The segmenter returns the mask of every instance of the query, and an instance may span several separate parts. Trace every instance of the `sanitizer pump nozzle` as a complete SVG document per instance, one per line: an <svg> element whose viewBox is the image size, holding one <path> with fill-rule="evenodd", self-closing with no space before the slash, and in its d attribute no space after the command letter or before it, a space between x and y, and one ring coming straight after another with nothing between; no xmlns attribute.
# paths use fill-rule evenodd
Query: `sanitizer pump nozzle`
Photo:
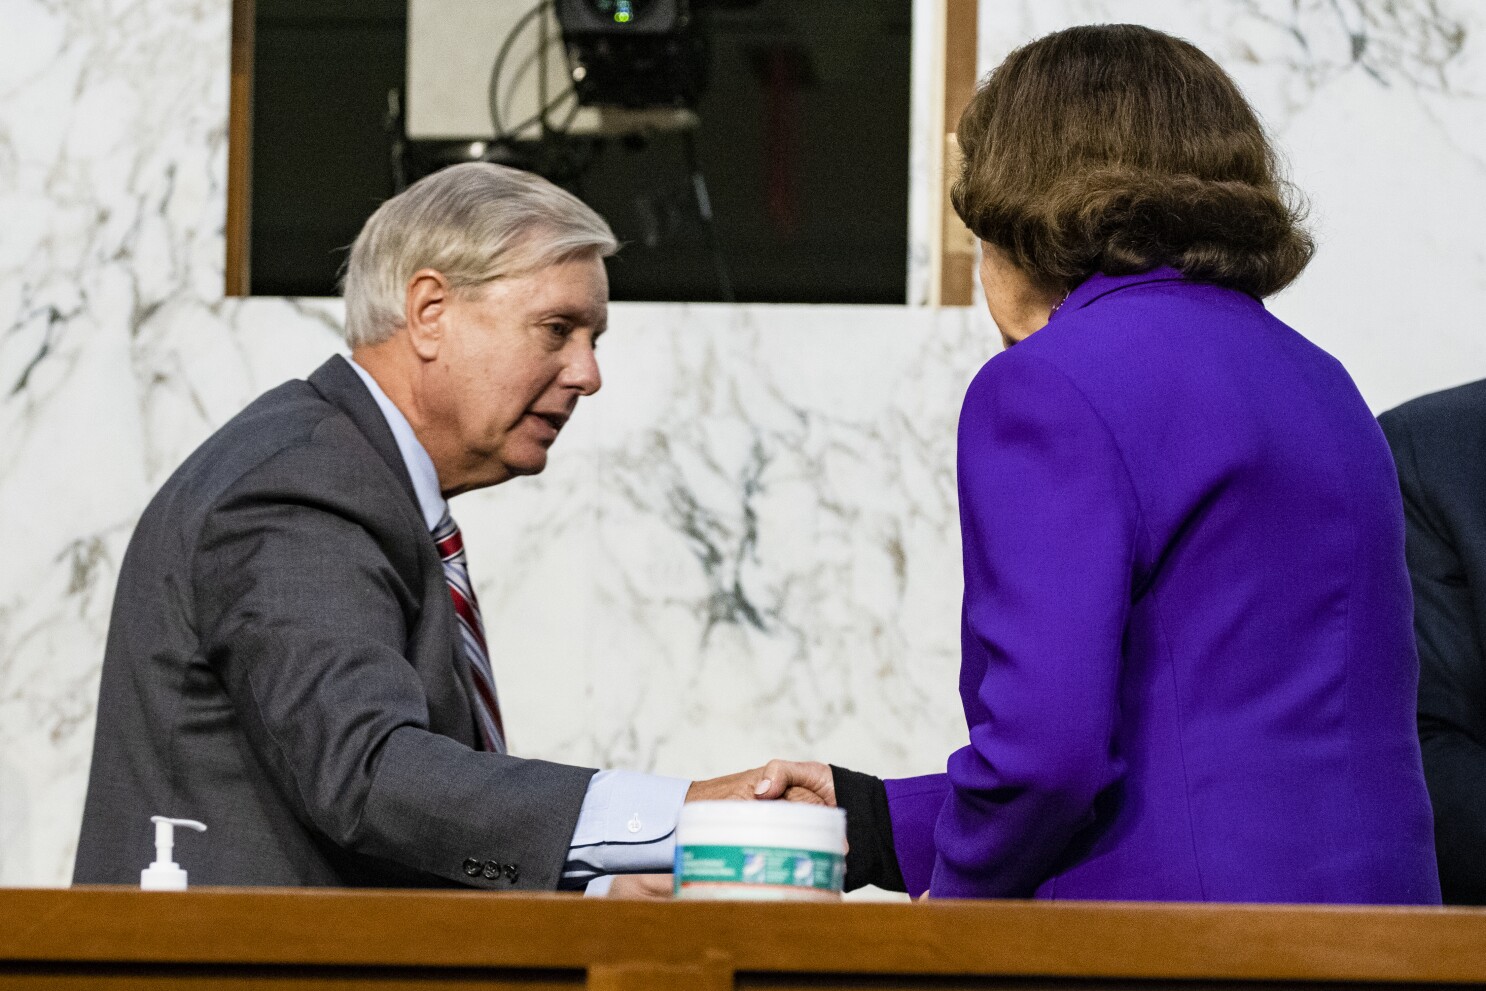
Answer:
<svg viewBox="0 0 1486 991"><path fill-rule="evenodd" d="M151 820L155 825L156 860L141 872L141 889L146 890L185 890L187 886L187 872L173 861L174 827L179 826L203 832L208 828L202 823L194 820L169 818L161 816L152 816Z"/></svg>

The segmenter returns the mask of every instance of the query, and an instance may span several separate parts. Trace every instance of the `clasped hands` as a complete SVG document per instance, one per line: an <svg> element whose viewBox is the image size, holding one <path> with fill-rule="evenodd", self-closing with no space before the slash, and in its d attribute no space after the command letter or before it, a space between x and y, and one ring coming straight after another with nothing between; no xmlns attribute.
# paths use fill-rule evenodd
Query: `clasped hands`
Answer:
<svg viewBox="0 0 1486 991"><path fill-rule="evenodd" d="M834 782L830 767L824 763L774 760L764 766L729 775L693 782L687 792L685 801L744 800L782 800L836 806ZM660 899L671 897L672 879L668 874L617 875L609 891L611 898Z"/></svg>
<svg viewBox="0 0 1486 991"><path fill-rule="evenodd" d="M836 805L834 782L830 767L823 763L774 760L764 766L734 774L692 783L686 795L686 802L736 799L747 800L770 800L779 799L832 806Z"/></svg>

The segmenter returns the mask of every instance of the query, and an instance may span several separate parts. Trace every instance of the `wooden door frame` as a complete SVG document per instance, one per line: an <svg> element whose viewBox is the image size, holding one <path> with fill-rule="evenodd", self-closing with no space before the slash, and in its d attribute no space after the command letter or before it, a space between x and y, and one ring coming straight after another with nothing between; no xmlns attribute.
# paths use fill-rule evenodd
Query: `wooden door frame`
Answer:
<svg viewBox="0 0 1486 991"><path fill-rule="evenodd" d="M942 99L937 102L941 113L935 133L938 137L933 182L937 207L933 212L935 236L930 299L937 306L970 306L973 298L974 273L978 259L976 239L958 218L950 204L949 189L958 173L961 159L955 133L959 118L974 93L977 81L978 31L978 0L939 0L939 50L943 54Z"/></svg>
<svg viewBox="0 0 1486 991"><path fill-rule="evenodd" d="M225 295L231 297L250 295L250 260L253 98L253 78L255 39L255 0L232 0L230 35L231 39L228 141Z"/></svg>

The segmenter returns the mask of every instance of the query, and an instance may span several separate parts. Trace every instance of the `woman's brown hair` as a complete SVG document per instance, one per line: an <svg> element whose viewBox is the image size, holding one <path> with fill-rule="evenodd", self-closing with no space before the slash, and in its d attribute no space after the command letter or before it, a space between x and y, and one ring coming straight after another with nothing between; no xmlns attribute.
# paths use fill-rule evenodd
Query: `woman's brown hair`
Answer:
<svg viewBox="0 0 1486 991"><path fill-rule="evenodd" d="M1261 298L1279 291L1300 275L1315 247L1302 225L1303 209L1279 174L1277 159L1257 118L1230 77L1195 45L1135 24L1073 27L1034 41L1013 52L986 80L960 118L958 136L965 162L950 196L958 215L979 238L1006 251L1016 265L1041 285L1070 288L1097 271L1122 276L1169 264L1194 279L1232 287Z"/></svg>

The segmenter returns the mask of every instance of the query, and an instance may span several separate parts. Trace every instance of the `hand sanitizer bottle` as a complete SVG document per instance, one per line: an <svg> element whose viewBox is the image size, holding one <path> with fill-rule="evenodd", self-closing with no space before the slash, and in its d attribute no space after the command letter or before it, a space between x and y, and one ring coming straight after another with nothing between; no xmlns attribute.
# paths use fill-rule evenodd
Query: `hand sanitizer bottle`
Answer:
<svg viewBox="0 0 1486 991"><path fill-rule="evenodd" d="M152 816L151 820L155 825L156 860L141 872L140 886L143 890L166 891L186 890L187 886L187 872L173 861L174 827L179 826L203 832L208 828L202 823L194 820L169 818L161 816Z"/></svg>

